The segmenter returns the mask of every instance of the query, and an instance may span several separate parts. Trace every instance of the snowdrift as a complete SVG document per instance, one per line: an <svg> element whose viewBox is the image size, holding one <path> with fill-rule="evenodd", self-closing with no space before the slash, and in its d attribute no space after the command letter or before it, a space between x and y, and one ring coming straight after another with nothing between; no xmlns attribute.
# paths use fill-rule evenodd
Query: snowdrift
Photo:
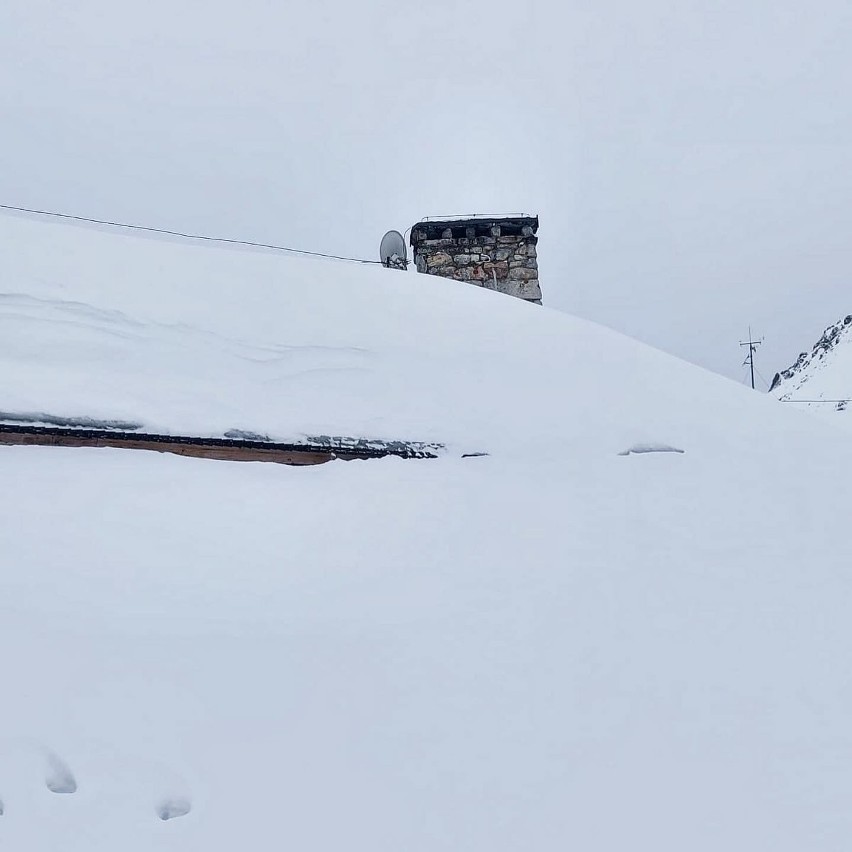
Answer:
<svg viewBox="0 0 852 852"><path fill-rule="evenodd" d="M458 450L550 452L559 447L601 446L614 453L637 441L682 443L748 404L759 404L724 380L570 316L434 276L146 238L7 216L0 218L0 250L3 260L0 288L0 412L134 424L147 432L215 436L238 430L289 442L307 434L444 442Z"/></svg>

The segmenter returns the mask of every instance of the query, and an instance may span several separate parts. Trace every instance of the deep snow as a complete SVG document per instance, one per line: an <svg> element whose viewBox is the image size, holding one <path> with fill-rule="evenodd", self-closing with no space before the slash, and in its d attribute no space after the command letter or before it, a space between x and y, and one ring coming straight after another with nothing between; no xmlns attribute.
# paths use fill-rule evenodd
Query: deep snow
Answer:
<svg viewBox="0 0 852 852"><path fill-rule="evenodd" d="M822 422L591 324L499 295L430 277L144 240L0 217L0 409L134 420L173 431L245 428L287 436L313 432L437 440L490 451L488 458L335 463L313 468L215 462L120 450L0 447L0 641L4 650L0 720L0 843L16 850L268 849L435 850L846 850L852 831L852 683L849 672L851 576L844 548L852 499L847 435ZM56 795L47 786L65 771L77 792ZM634 453L661 445L685 451Z"/></svg>
<svg viewBox="0 0 852 852"><path fill-rule="evenodd" d="M760 402L732 389L729 382L582 320L434 276L158 240L8 216L0 217L0 248L3 260L0 293L0 373L3 378L0 411L138 423L143 430L215 436L237 429L291 441L308 434L443 442L457 450L531 454L594 443L616 453L637 442L665 442L681 447L723 426L748 403L757 412ZM763 399L766 413L752 416L775 418L773 402Z"/></svg>

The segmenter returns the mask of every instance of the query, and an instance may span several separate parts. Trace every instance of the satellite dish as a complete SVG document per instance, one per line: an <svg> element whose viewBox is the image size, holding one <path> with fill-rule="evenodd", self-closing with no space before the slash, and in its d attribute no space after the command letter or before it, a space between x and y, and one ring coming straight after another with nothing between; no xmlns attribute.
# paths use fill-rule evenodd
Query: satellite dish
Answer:
<svg viewBox="0 0 852 852"><path fill-rule="evenodd" d="M403 270L407 269L407 254L405 241L402 235L396 230L391 230L386 233L382 239L380 245L380 258L382 263L385 267Z"/></svg>

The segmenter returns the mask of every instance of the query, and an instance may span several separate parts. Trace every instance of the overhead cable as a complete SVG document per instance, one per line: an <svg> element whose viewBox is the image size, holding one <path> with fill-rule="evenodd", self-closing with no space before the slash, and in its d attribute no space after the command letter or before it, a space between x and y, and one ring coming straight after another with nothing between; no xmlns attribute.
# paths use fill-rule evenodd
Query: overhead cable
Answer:
<svg viewBox="0 0 852 852"><path fill-rule="evenodd" d="M275 244L181 232L172 230L93 218L81 216L4 204L0 204L0 209L37 215L77 221L178 237L188 239L266 249L356 263L382 265L380 260L370 260L289 247Z"/></svg>

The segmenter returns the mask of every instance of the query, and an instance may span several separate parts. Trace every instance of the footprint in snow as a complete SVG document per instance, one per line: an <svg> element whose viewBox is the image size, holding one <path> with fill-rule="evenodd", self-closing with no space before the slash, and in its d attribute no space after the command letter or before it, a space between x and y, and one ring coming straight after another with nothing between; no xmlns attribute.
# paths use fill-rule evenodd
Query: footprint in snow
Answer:
<svg viewBox="0 0 852 852"><path fill-rule="evenodd" d="M189 800L184 798L167 798L157 808L156 812L158 817L164 821L183 816L189 813L191 809L191 804Z"/></svg>
<svg viewBox="0 0 852 852"><path fill-rule="evenodd" d="M69 767L56 755L51 753L48 757L49 768L45 781L47 788L52 792L59 794L71 794L76 792L77 788L77 784L74 776Z"/></svg>

